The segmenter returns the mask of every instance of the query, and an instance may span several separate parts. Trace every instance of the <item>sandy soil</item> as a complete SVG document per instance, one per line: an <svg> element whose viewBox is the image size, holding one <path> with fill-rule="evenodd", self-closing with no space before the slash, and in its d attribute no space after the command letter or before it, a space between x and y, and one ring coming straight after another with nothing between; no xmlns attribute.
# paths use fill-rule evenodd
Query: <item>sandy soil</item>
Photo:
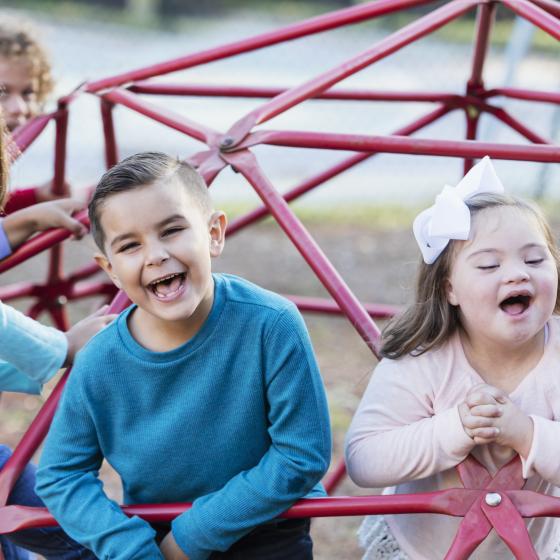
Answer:
<svg viewBox="0 0 560 560"><path fill-rule="evenodd" d="M325 221L315 220L307 227L351 288L362 301L401 304L408 300L417 254L409 231L378 229L374 226L353 225L333 226ZM344 435L376 360L346 318L306 314L305 318L312 338L328 394L333 431L334 449L332 465L336 465L342 456ZM216 270L236 273L277 292L313 296L325 296L326 292L299 254L275 223L267 222L231 237L228 241L224 255L216 262ZM318 560L353 559L361 556L354 536L361 518L322 518L314 521L315 556ZM0 410L0 441L14 446L40 406L43 398L5 393ZM3 275L3 286L18 279L43 278L47 258L43 255ZM78 265L89 262L91 247L87 241L66 243L65 262L67 270L74 270ZM121 495L116 475L107 467L102 473L109 493L117 498ZM90 299L71 306L71 316L74 321L90 311L95 302ZM346 479L335 493L342 495L367 494ZM16 305L24 309L29 302L20 302Z"/></svg>

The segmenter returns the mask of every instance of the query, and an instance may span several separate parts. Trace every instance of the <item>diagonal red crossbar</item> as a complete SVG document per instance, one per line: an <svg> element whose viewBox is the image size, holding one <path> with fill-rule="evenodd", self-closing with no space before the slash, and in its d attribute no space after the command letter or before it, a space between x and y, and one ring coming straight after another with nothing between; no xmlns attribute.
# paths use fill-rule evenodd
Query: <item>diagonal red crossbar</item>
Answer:
<svg viewBox="0 0 560 560"><path fill-rule="evenodd" d="M464 158L466 171L474 158L487 154L499 158L560 163L559 148L501 108L488 103L495 96L560 104L560 94L509 88L485 89L482 77L496 5L500 3L558 39L560 30L560 8L554 0L453 0L384 39L366 51L300 85L289 89L258 87L152 83L145 80L286 41L426 4L428 0L380 0L313 18L275 31L83 85L59 102L58 111L38 117L13 134L22 153L54 118L56 124L55 183L60 190L64 182L67 120L70 103L85 91L100 97L107 167L119 160L112 109L116 105L122 105L206 144L207 148L189 158L210 184L227 165L244 175L265 204L230 224L229 236L269 214L275 218L332 296L332 300L289 296L303 310L346 314L375 354L379 343L379 331L372 317L391 316L397 309L359 302L287 204L379 152ZM537 558L521 517L560 516L559 499L524 490L518 458L502 468L494 477L471 457L457 468L465 488L411 496L344 497L302 501L285 513L286 517L432 512L464 517L447 559L467 558L493 527L517 558ZM477 5L478 9L472 64L465 95L436 92L403 92L332 89L342 80L452 21ZM387 137L378 135L322 134L300 131L252 130L256 126L307 100L414 101L439 103L438 108ZM266 144L354 151L353 155L302 182L282 196L267 179L248 147ZM57 248L52 254L48 281L42 287L27 282L0 290L2 297L33 296L40 300L32 308L33 314L47 308L59 326L67 324L63 306L52 306L53 300L114 293L110 284L83 282L98 270L92 264L64 278L61 270L62 254ZM232 125L225 134L179 114L143 100L138 94L154 94L270 98ZM19 473L43 438L64 383L63 379L0 474L0 505L4 503ZM465 141L440 141L408 137L457 108L465 112L467 125ZM16 506L0 506L0 534L29 527L53 524L52 518L44 511ZM484 111L529 140L533 145L482 143L476 140L479 116ZM65 232L53 231L38 236L0 264L0 272L56 245L69 235ZM170 520L187 508L188 504L134 506L125 510L153 521ZM340 463L324 481L329 490L334 489L346 471ZM126 296L119 294L110 309L116 312L126 304ZM87 223L83 213L78 218Z"/></svg>

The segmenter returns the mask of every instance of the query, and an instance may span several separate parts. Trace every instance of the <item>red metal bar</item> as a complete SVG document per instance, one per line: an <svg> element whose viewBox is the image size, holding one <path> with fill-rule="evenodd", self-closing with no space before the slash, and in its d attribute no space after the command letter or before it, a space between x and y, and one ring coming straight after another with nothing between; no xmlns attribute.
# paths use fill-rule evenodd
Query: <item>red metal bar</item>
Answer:
<svg viewBox="0 0 560 560"><path fill-rule="evenodd" d="M478 6L474 47L470 78L467 83L466 90L467 94L473 96L483 89L483 73L484 63L486 59L490 40L490 33L495 13L495 4L482 4ZM476 140L479 118L479 110L472 105L465 108L466 122L466 140ZM463 172L465 174L471 169L474 164L474 159L468 157L464 159Z"/></svg>
<svg viewBox="0 0 560 560"><path fill-rule="evenodd" d="M135 83L127 88L131 92L139 94L196 96L238 98L272 98L286 92L288 88L260 87L229 86L205 85L201 84L167 83L145 81ZM336 89L323 92L312 98L319 100L383 101L419 102L458 103L462 101L462 96L447 92L412 92Z"/></svg>
<svg viewBox="0 0 560 560"><path fill-rule="evenodd" d="M358 153L346 159L332 167L308 179L283 195L284 199L289 202L347 170L367 159L375 155L375 153ZM450 108L443 106L427 114L397 131L393 134L407 136L429 125L450 112ZM228 226L227 235L230 236L245 227L265 217L270 213L266 206L262 206L232 221Z"/></svg>
<svg viewBox="0 0 560 560"><path fill-rule="evenodd" d="M504 5L510 8L513 12L526 19L538 27L542 29L560 41L560 20L551 13L538 6L536 2L531 2L527 0L501 0Z"/></svg>
<svg viewBox="0 0 560 560"><path fill-rule="evenodd" d="M517 560L539 560L538 556L534 548L526 527L519 513L507 495L501 492L501 503L496 506L490 506L482 500L481 508L498 534L514 554Z"/></svg>
<svg viewBox="0 0 560 560"><path fill-rule="evenodd" d="M394 153L424 155L434 155L450 157L470 157L479 158L488 155L496 159L531 161L554 163L560 162L560 146L531 146L499 143L491 143L475 141L451 141L385 136L373 136L291 131L259 131L251 134L239 147L244 148L258 144L340 150Z"/></svg>
<svg viewBox="0 0 560 560"><path fill-rule="evenodd" d="M0 505L6 504L9 494L22 471L31 459L35 451L40 445L47 433L58 403L63 388L66 382L69 370L62 377L47 400L42 407L40 411L31 424L16 448L0 472Z"/></svg>
<svg viewBox="0 0 560 560"><path fill-rule="evenodd" d="M26 432L11 456L0 471L0 505L6 504L9 494L22 471L31 459L35 451L40 445L47 433L64 386L71 370L67 370L57 384ZM106 314L119 313L130 303L125 293L120 291L115 297Z"/></svg>
<svg viewBox="0 0 560 560"><path fill-rule="evenodd" d="M114 126L113 111L114 104L109 102L105 99L101 99L100 103L102 119L105 144L105 161L107 169L109 169L117 163L119 159Z"/></svg>
<svg viewBox="0 0 560 560"><path fill-rule="evenodd" d="M221 157L216 147L211 149L194 155L186 160L199 169L198 172L202 175L208 187L210 187L216 177L222 169L226 167L226 162Z"/></svg>
<svg viewBox="0 0 560 560"><path fill-rule="evenodd" d="M538 144L543 144L552 145L552 143L534 132L503 109L498 107L486 106L485 110L491 114L496 118L532 142Z"/></svg>
<svg viewBox="0 0 560 560"><path fill-rule="evenodd" d="M514 88L495 88L485 91L482 97L486 98L496 96L501 96L509 98L532 101L537 101L549 103L560 104L560 92L537 91Z"/></svg>
<svg viewBox="0 0 560 560"><path fill-rule="evenodd" d="M15 283L9 286L4 286L0 287L0 301L9 301L14 299L21 298L30 297L34 295L35 285L31 283L25 282L21 282L19 283Z"/></svg>
<svg viewBox="0 0 560 560"><path fill-rule="evenodd" d="M560 18L560 5L557 0L533 0L533 3L552 14L559 18Z"/></svg>
<svg viewBox="0 0 560 560"><path fill-rule="evenodd" d="M346 468L345 463L342 458L331 471L327 475L323 481L323 485L326 491L329 495L333 492L343 479L346 474Z"/></svg>
<svg viewBox="0 0 560 560"><path fill-rule="evenodd" d="M54 164L53 191L58 195L65 195L69 194L65 186L66 148L67 142L68 120L68 111L65 102L59 101L59 113L56 119L55 153ZM56 285L62 280L64 275L63 264L63 245L57 244L52 249L49 256L49 269L47 275L47 285ZM61 300L57 298L56 300L50 300L46 306L53 320L56 327L64 331L70 329L70 322L66 309Z"/></svg>
<svg viewBox="0 0 560 560"><path fill-rule="evenodd" d="M195 122L181 115L166 109L159 107L144 100L124 89L116 89L103 94L105 100L120 104L140 113L178 131L185 133L189 136L207 144L215 144L222 135L206 126Z"/></svg>
<svg viewBox="0 0 560 560"><path fill-rule="evenodd" d="M245 53L261 48L343 26L353 24L408 8L428 3L434 0L378 0L366 4L343 9L322 15L290 25L272 32L263 33L248 39L238 41L196 53L166 62L135 70L93 82L87 85L86 90L90 92L98 92L104 89L123 85L132 82L181 70Z"/></svg>
<svg viewBox="0 0 560 560"><path fill-rule="evenodd" d="M450 548L445 556L445 560L467 560L481 542L485 539L492 529L492 524L485 518L478 515L483 499L481 495L464 517L463 521L460 525Z"/></svg>
<svg viewBox="0 0 560 560"><path fill-rule="evenodd" d="M90 277L95 274L102 272L102 270L95 261L88 265L87 265L68 276L68 282L77 282L85 279Z"/></svg>
<svg viewBox="0 0 560 560"><path fill-rule="evenodd" d="M294 506L278 517L287 518L353 516L376 514L423 513L438 513L462 517L464 510L464 501L470 502L479 495L477 490L451 489L427 493L365 496L352 497L342 496L299 500ZM0 534L6 534L28 528L46 526L56 526L57 522L45 508L36 508L12 505L0 508ZM151 504L123 506L122 510L129 516L138 516L149 522L170 522L191 507L191 503L172 503L170 504Z"/></svg>
<svg viewBox="0 0 560 560"><path fill-rule="evenodd" d="M269 209L271 213L309 265L322 283L362 337L370 349L377 355L380 336L379 330L359 301L347 286L320 248L309 234L281 196L274 188L268 179L263 173L252 153L247 150L223 155L224 159L243 174Z"/></svg>
<svg viewBox="0 0 560 560"><path fill-rule="evenodd" d="M344 313L335 301L322 298L291 295L283 295L296 305L301 312L312 312L335 315L340 315ZM378 318L383 319L390 318L402 311L402 307L386 304L379 304L363 303L363 307L372 318Z"/></svg>
<svg viewBox="0 0 560 560"><path fill-rule="evenodd" d="M320 93L327 90L335 84L418 39L436 30L469 10L478 3L478 0L453 0L447 4L390 35L371 48L361 54L299 86L291 89L257 108L249 113L230 128L226 136L231 139L227 147L236 146L256 124L261 124L299 103Z"/></svg>
<svg viewBox="0 0 560 560"><path fill-rule="evenodd" d="M507 490L507 494L523 517L531 518L532 517L560 517L560 501L555 497L541 494L536 492L525 490Z"/></svg>
<svg viewBox="0 0 560 560"><path fill-rule="evenodd" d="M477 14L475 39L472 64L470 77L467 83L467 93L471 94L479 89L483 87L483 69L489 46L490 33L495 13L495 3L489 4L480 4L477 9Z"/></svg>
<svg viewBox="0 0 560 560"><path fill-rule="evenodd" d="M101 295L113 297L117 291L117 289L114 284L108 282L88 283L84 282L76 285L73 285L71 290L67 296L69 301L78 300L87 297L93 297Z"/></svg>
<svg viewBox="0 0 560 560"><path fill-rule="evenodd" d="M19 153L15 153L13 158L14 160L25 151L43 131L51 119L59 114L55 112L37 116L18 128L13 132L12 136L18 148Z"/></svg>
<svg viewBox="0 0 560 560"><path fill-rule="evenodd" d="M492 479L490 473L486 470L482 464L471 455L470 455L456 467L461 481L464 487L469 488L486 488L491 483Z"/></svg>
<svg viewBox="0 0 560 560"><path fill-rule="evenodd" d="M478 126L480 114L478 108L472 107L465 109L466 125L466 139L470 141L476 140ZM471 169L474 164L474 158L464 158L463 173L465 175Z"/></svg>

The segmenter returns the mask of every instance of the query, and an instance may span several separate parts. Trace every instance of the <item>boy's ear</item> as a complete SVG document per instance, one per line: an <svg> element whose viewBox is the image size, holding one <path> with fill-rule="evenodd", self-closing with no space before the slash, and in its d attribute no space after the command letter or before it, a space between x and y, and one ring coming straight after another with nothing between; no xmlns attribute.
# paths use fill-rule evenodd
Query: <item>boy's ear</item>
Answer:
<svg viewBox="0 0 560 560"><path fill-rule="evenodd" d="M227 219L225 213L221 211L216 211L210 216L209 223L210 253L211 257L217 257L222 253L225 242L225 233L227 226Z"/></svg>
<svg viewBox="0 0 560 560"><path fill-rule="evenodd" d="M97 263L107 274L110 278L113 283L118 287L116 288L122 289L121 283L117 277L113 272L111 263L106 256L102 253L95 253L94 258Z"/></svg>

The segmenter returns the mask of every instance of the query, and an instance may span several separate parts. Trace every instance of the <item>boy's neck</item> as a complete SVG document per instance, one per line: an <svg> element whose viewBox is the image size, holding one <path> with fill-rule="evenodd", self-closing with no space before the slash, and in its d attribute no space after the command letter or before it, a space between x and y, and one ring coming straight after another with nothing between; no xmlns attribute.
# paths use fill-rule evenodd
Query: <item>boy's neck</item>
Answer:
<svg viewBox="0 0 560 560"><path fill-rule="evenodd" d="M163 352L170 351L184 344L193 338L200 330L211 311L214 299L212 294L209 300L203 301L193 315L182 320L171 321L160 318L138 307L131 313L128 319L128 326L130 333L136 342L148 350L155 352Z"/></svg>
<svg viewBox="0 0 560 560"><path fill-rule="evenodd" d="M510 393L517 387L530 371L534 369L541 359L544 352L544 328L532 338L524 343L508 347L488 341L474 340L461 328L460 337L465 355L470 365L481 377L487 383Z"/></svg>

